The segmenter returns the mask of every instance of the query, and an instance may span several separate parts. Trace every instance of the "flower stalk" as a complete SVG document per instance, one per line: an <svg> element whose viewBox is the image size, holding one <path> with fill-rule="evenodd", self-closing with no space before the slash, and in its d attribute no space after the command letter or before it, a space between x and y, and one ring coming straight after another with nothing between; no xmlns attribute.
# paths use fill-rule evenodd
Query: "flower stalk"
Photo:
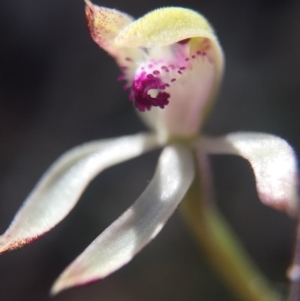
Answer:
<svg viewBox="0 0 300 301"><path fill-rule="evenodd" d="M199 174L197 173L192 185L185 197L180 207L182 214L187 225L202 251L204 252L210 264L217 274L221 277L223 281L232 292L239 300L250 301L280 301L280 296L265 277L261 273L255 264L249 257L230 227L215 206L209 206L203 196Z"/></svg>

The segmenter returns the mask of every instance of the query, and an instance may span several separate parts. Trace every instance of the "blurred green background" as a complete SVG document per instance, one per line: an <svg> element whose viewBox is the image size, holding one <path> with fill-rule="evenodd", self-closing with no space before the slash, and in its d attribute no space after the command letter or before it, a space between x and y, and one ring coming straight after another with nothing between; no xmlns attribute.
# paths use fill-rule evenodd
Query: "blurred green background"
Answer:
<svg viewBox="0 0 300 301"><path fill-rule="evenodd" d="M25 198L48 166L61 154L72 147L87 141L146 131L127 99L128 95L115 80L120 73L113 60L92 41L86 28L83 1L73 0L0 0L0 229L1 233L5 230ZM96 4L118 9L138 17L157 7L174 5L192 8L204 14L215 28L226 55L226 70L221 92L216 105L205 128L205 132L216 135L241 130L266 132L285 137L294 147L296 152L300 154L300 2L291 0L271 1L247 0L243 1L201 0L145 1L97 0ZM159 150L107 170L92 183L70 215L52 231L34 243L22 249L0 256L0 301L43 301L51 299L48 294L51 285L60 272L102 231L128 207L144 189L153 174ZM53 299L59 301L99 300L110 301L210 301L235 301L209 268L177 212L158 237L128 265L108 278L88 286L64 292ZM294 222L286 216L262 205L257 198L252 172L244 159L227 156L212 157L217 202L244 245L263 272L284 296L287 290L285 274L292 252L294 229Z"/></svg>

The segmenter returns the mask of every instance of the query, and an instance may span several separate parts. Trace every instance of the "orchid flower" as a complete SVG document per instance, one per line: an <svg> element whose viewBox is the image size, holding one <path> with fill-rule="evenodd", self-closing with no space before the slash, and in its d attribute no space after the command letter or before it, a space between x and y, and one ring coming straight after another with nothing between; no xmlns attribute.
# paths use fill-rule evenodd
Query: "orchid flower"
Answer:
<svg viewBox="0 0 300 301"><path fill-rule="evenodd" d="M123 74L121 79L126 81L125 88L129 89L129 100L134 106L138 114L150 128L152 132L87 143L71 150L58 159L43 176L26 200L6 232L0 238L0 253L20 247L36 239L57 225L72 209L90 182L102 171L111 166L138 156L154 149L163 147L153 178L136 202L104 231L61 275L51 289L54 294L66 288L91 282L106 277L129 262L135 255L157 235L183 199L200 169L196 171L200 154L228 154L240 156L248 160L254 172L258 195L264 204L292 214L298 210L298 201L296 189L297 170L294 152L287 142L270 134L238 132L219 137L211 137L198 134L217 93L223 73L223 53L213 29L205 18L193 10L174 7L157 9L136 20L126 14L116 10L97 6L86 0L86 15L88 28L93 39L97 44L116 60Z"/></svg>

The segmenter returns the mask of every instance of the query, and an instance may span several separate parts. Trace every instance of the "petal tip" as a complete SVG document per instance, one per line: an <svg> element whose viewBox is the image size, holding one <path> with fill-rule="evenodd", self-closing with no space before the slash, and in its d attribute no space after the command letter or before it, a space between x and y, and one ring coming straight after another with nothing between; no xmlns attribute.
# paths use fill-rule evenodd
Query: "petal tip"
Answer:
<svg viewBox="0 0 300 301"><path fill-rule="evenodd" d="M54 283L50 291L50 295L53 296L54 296L69 288L70 288L73 286L75 286L74 281L71 280L69 276L63 274L58 277Z"/></svg>
<svg viewBox="0 0 300 301"><path fill-rule="evenodd" d="M55 296L64 291L70 288L75 285L70 284L67 279L66 279L59 277L54 283L50 291L50 296L54 297Z"/></svg>
<svg viewBox="0 0 300 301"><path fill-rule="evenodd" d="M86 6L92 6L92 3L88 0L84 0Z"/></svg>
<svg viewBox="0 0 300 301"><path fill-rule="evenodd" d="M300 265L298 264L294 264L290 266L287 271L287 277L288 277L290 281L299 281L300 279Z"/></svg>
<svg viewBox="0 0 300 301"><path fill-rule="evenodd" d="M1 235L0 238L0 255L9 250L10 248L9 249L9 244L7 244L6 239L4 235Z"/></svg>
<svg viewBox="0 0 300 301"><path fill-rule="evenodd" d="M63 287L63 285L58 281L56 281L53 285L50 291L50 296L54 297L55 296L64 290L68 288L67 287Z"/></svg>
<svg viewBox="0 0 300 301"><path fill-rule="evenodd" d="M16 239L11 239L7 236L4 235L0 236L0 255L8 251L11 251L22 247L25 245L30 243L36 239L38 237L34 238Z"/></svg>
<svg viewBox="0 0 300 301"><path fill-rule="evenodd" d="M281 194L272 194L272 191L267 193L259 190L259 186L258 189L258 195L263 204L273 208L279 211L285 212L291 216L292 217L296 217L298 214L300 208L299 203L299 199L297 194L295 191L295 186L291 184L292 188L288 189L284 187L279 190L285 192L285 197Z"/></svg>
<svg viewBox="0 0 300 301"><path fill-rule="evenodd" d="M91 2L89 0L85 0L85 15L88 29L91 36L94 41L102 48L112 55L115 56L118 51L114 44L114 40L119 31L123 28L128 24L132 22L133 18L126 14L114 9L110 9L102 6L95 5Z"/></svg>
<svg viewBox="0 0 300 301"><path fill-rule="evenodd" d="M50 296L55 296L63 291L64 291L73 287L85 285L89 284L101 279L101 277L81 277L81 273L77 274L76 272L72 271L70 273L69 269L66 269L56 280L53 285L50 291Z"/></svg>
<svg viewBox="0 0 300 301"><path fill-rule="evenodd" d="M9 240L6 235L2 235L1 237L0 235L0 254L2 254L8 251L16 249L23 246L27 242L23 242L18 240Z"/></svg>

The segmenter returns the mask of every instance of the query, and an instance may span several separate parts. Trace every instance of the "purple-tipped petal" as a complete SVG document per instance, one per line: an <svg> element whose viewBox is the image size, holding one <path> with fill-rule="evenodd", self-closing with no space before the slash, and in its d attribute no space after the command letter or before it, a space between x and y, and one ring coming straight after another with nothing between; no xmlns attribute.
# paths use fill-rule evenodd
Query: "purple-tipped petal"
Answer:
<svg viewBox="0 0 300 301"><path fill-rule="evenodd" d="M105 7L101 7L93 4L88 0L85 0L85 11L87 24L90 34L93 39L100 47L104 49L112 55L115 56L117 51L114 41L120 30L127 26L128 24L132 23L134 19L129 15L114 9L110 9Z"/></svg>
<svg viewBox="0 0 300 301"><path fill-rule="evenodd" d="M154 135L141 134L137 135L88 143L73 149L61 157L45 174L24 203L6 232L0 238L0 253L20 247L37 238L48 231L63 219L75 205L84 190L93 178L106 168L139 155L160 145Z"/></svg>
<svg viewBox="0 0 300 301"><path fill-rule="evenodd" d="M133 48L126 45L126 47L121 47L115 44L115 39L120 31L134 21L132 17L127 14L122 12L115 9L110 9L105 7L92 4L89 0L85 0L85 10L87 25L91 36L94 41L102 48L115 58L121 68L127 75L128 79L131 79L133 75L131 70L126 70L131 68L132 68L131 64L127 64L132 60L141 60L143 53L143 51L137 47Z"/></svg>
<svg viewBox="0 0 300 301"><path fill-rule="evenodd" d="M194 177L194 164L192 155L190 151L182 147L167 147L162 153L153 178L146 189L133 205L101 234L61 275L55 283L52 289L52 294L55 294L67 288L88 283L105 277L112 273L127 263L147 244L158 234L171 215L175 210L190 186Z"/></svg>
<svg viewBox="0 0 300 301"><path fill-rule="evenodd" d="M297 180L298 176L297 171L297 164L296 157L292 148L285 140L272 135L260 133L247 133L241 132L239 133L234 133L218 138L206 137L200 140L199 147L211 154L228 154L239 155L248 160L252 167L255 175L258 194L262 202L267 205L279 210L285 211L292 214L298 209Z"/></svg>

